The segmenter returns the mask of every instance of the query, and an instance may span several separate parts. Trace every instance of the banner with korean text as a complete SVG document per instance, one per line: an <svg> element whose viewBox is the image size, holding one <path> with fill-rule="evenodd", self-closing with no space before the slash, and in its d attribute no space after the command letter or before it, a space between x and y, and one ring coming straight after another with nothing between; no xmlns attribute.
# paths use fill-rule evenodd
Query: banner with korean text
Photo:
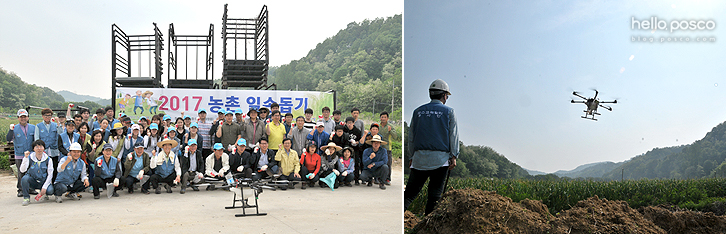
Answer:
<svg viewBox="0 0 726 234"><path fill-rule="evenodd" d="M295 117L304 115L304 110L308 108L313 109L315 113L319 113L324 106L334 109L334 94L331 92L299 91L257 90L198 89L145 88L126 88L118 87L115 106L116 118L123 113L131 118L135 122L142 116L150 117L161 113L170 115L174 119L182 117L182 113L191 116L193 120L197 119L198 110L205 109L210 120L216 118L216 113L221 109L228 111L234 111L240 108L246 114L250 108L270 107L271 103L279 103L281 113L292 113Z"/></svg>

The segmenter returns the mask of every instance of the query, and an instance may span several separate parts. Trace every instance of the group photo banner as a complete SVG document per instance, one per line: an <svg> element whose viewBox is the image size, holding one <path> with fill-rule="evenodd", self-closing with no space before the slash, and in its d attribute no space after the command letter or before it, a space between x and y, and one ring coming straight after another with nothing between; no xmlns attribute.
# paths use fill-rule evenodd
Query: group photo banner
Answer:
<svg viewBox="0 0 726 234"><path fill-rule="evenodd" d="M321 109L326 106L334 110L334 93L330 92L304 91L253 90L200 89L143 88L127 88L117 87L114 107L117 118L122 112L135 122L142 116L150 117L157 114L168 114L174 119L182 116L182 114L191 116L193 120L197 120L197 112L201 109L205 109L210 120L216 118L216 113L221 109L228 111L234 111L239 108L246 114L250 108L258 109L262 107L269 108L272 103L279 103L281 113L292 113L295 117L304 115L305 109L310 108L316 113L320 113Z"/></svg>

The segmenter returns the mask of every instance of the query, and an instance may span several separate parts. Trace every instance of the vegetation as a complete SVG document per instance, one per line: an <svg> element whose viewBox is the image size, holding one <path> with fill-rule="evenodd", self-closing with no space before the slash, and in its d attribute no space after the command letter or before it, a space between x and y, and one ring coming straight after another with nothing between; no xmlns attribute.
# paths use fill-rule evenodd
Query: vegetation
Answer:
<svg viewBox="0 0 726 234"><path fill-rule="evenodd" d="M601 198L606 198L610 200L624 200L633 208L663 204L680 206L680 208L709 211L715 203L721 204L725 201L726 189L723 185L726 179L718 178L682 180L671 179L665 180L651 180L647 179L641 180L609 181L575 180L563 179L553 180L494 179L490 178L459 178L451 177L448 183L449 189L476 188L489 191L495 191L499 194L508 197L517 202L524 199L541 200L549 209L550 213L554 214L560 211L574 206L577 202L596 195ZM414 213L421 213L425 207L426 193L422 191L408 208Z"/></svg>
<svg viewBox="0 0 726 234"><path fill-rule="evenodd" d="M402 15L396 15L385 19L365 20L359 23L353 22L348 24L347 28L339 31L336 35L320 43L303 58L292 61L288 64L271 68L269 74L272 81L276 83L281 90L311 90L320 91L337 90L338 110L349 110L356 107L365 112L379 113L383 111L394 112L401 109L402 93Z"/></svg>
<svg viewBox="0 0 726 234"><path fill-rule="evenodd" d="M9 154L6 152L0 152L0 170L10 170L10 163Z"/></svg>
<svg viewBox="0 0 726 234"><path fill-rule="evenodd" d="M685 145L654 149L642 155L633 158L614 170L602 176L607 179L620 179L621 176L626 179L655 178L664 178L681 179L722 177L726 176L726 146L726 122L718 125L708 132L705 137L689 145Z"/></svg>

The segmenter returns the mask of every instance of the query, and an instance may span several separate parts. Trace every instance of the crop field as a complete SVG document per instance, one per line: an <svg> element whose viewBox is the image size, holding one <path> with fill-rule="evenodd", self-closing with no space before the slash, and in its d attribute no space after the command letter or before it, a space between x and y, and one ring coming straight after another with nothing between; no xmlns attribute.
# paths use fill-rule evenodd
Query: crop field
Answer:
<svg viewBox="0 0 726 234"><path fill-rule="evenodd" d="M549 209L550 213L555 214L563 210L571 208L579 201L596 195L601 198L626 201L631 207L636 209L643 206L670 205L676 205L681 208L706 211L716 202L722 204L726 201L726 178L718 178L679 180L670 179L658 180L595 181L583 180L548 180L542 181L514 179L464 178L452 178L448 182L448 189L476 188L487 191L495 191L499 194L511 198L515 203L524 199L541 200ZM409 210L414 213L423 213L426 200L426 193L422 191L410 206Z"/></svg>

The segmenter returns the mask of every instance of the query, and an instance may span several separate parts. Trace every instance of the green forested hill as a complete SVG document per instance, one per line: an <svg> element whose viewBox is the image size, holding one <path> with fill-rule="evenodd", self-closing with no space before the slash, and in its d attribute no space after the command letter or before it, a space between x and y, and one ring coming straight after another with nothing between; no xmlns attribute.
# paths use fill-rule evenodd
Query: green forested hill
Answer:
<svg viewBox="0 0 726 234"><path fill-rule="evenodd" d="M713 177L726 177L726 122L718 125L708 132L705 137L689 145L685 145L665 148L657 148L643 155L637 156L632 159L611 172L604 175L605 179L620 179L622 172L624 179L657 178L668 178L679 179Z"/></svg>
<svg viewBox="0 0 726 234"><path fill-rule="evenodd" d="M314 90L318 91L337 90L337 99L338 110L349 110L353 107L357 107L366 112L379 112L383 110L392 112L391 103L394 111L401 108L402 60L402 15L396 15L385 19L365 20L359 23L353 22L348 24L347 28L339 31L336 35L325 40L309 52L307 56L278 67L270 68L270 79L277 84L279 90Z"/></svg>
<svg viewBox="0 0 726 234"><path fill-rule="evenodd" d="M31 85L23 81L15 74L2 69L0 69L0 108L2 108L2 112L10 113L14 113L17 109L26 107L30 105L33 106L57 108L61 108L65 101L63 97L47 87L40 87L35 85Z"/></svg>

